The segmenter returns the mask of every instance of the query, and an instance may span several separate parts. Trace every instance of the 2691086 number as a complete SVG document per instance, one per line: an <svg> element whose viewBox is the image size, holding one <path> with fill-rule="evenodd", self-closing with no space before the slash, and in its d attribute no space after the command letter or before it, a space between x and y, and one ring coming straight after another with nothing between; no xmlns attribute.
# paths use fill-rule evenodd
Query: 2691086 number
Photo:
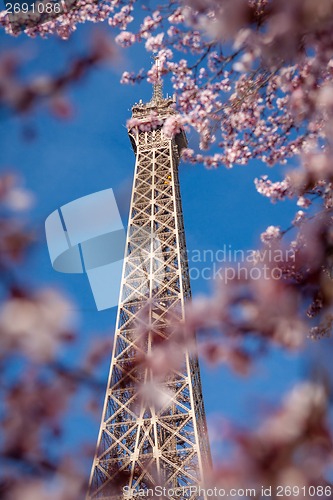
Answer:
<svg viewBox="0 0 333 500"><path fill-rule="evenodd" d="M276 496L281 497L296 497L300 496L303 497L307 496L312 497L332 497L332 487L328 485L324 486L319 485L317 486L305 486L301 487L297 486L276 486Z"/></svg>
<svg viewBox="0 0 333 500"><path fill-rule="evenodd" d="M50 14L60 14L62 11L61 4L53 2L37 2L32 4L24 3L5 3L6 10L8 14L18 14L22 13L25 14L29 13Z"/></svg>

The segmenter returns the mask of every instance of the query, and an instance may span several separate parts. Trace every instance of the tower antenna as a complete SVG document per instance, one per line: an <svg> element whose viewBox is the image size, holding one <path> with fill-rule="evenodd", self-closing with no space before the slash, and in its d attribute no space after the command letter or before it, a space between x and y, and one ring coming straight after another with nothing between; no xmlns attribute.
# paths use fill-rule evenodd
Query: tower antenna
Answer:
<svg viewBox="0 0 333 500"><path fill-rule="evenodd" d="M154 102L158 102L162 100L163 100L163 82L161 76L161 66L159 56L154 56L154 61L156 66L157 74L156 82L153 85L153 92L152 101Z"/></svg>

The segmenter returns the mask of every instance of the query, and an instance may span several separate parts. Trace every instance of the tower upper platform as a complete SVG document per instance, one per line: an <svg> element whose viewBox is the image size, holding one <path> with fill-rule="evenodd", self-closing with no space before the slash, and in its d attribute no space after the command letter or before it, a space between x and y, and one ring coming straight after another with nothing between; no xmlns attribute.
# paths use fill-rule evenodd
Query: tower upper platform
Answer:
<svg viewBox="0 0 333 500"><path fill-rule="evenodd" d="M143 103L141 99L140 102L135 104L132 108L132 118L141 118L143 119L153 113L157 113L159 117L163 119L163 118L171 115L176 114L175 107L176 100L174 95L172 98L168 96L164 99L163 92L163 81L161 76L160 65L159 57L155 57L155 63L157 71L157 77L156 81L153 85L153 94L151 100L147 103Z"/></svg>
<svg viewBox="0 0 333 500"><path fill-rule="evenodd" d="M160 97L156 97L153 95L152 99L147 103L140 102L135 104L132 108L132 118L142 118L143 121L151 116L152 113L156 112L161 119L166 118L171 115L176 115L175 106L175 98L166 97L168 98Z"/></svg>
<svg viewBox="0 0 333 500"><path fill-rule="evenodd" d="M163 84L159 69L160 69L159 60L155 57L155 61L157 68L157 80L153 85L153 94L151 99L149 102L145 103L141 100L132 107L132 118L137 119L138 120L137 133L140 133L140 122L142 124L155 122L155 124L151 126L151 130L158 128L162 128L164 120L173 115L177 115L176 106L176 100L175 95L172 97L163 97ZM182 149L187 148L187 139L183 128L174 138L170 138L170 140L174 140L178 148L178 153L180 154ZM137 151L137 142L134 137L132 131L129 131L131 141L135 154ZM147 129L141 131L147 133Z"/></svg>

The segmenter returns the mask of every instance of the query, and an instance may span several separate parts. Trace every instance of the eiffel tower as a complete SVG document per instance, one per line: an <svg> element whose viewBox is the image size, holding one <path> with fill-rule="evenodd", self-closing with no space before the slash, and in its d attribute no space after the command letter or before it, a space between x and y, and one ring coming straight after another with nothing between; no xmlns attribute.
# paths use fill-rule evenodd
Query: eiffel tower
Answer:
<svg viewBox="0 0 333 500"><path fill-rule="evenodd" d="M168 373L159 378L149 366L139 361L148 356L153 360L158 348L177 339L177 324L184 322L185 306L191 295L178 172L181 150L188 145L183 129L172 138L164 135L162 126L165 119L175 114L173 98L163 98L162 82L159 74L150 102L135 104L131 111L136 125L128 131L136 159L135 170L115 336L110 372L98 442L90 479L88 500L137 498L144 490L146 497L155 498L154 491L163 492L163 498L174 499L176 495L180 499L206 499L202 488L205 471L211 464L210 452L197 355L180 345L180 361L177 367L172 365ZM156 125L150 127L152 113L155 117ZM155 62L159 73L159 61Z"/></svg>

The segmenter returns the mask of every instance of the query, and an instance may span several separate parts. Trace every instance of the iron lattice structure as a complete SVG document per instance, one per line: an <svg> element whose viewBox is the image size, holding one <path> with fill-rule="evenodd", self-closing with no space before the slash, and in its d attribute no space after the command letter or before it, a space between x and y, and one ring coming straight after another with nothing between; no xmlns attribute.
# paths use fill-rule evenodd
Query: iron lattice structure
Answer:
<svg viewBox="0 0 333 500"><path fill-rule="evenodd" d="M88 499L112 499L135 498L135 492L163 485L166 489L181 488L184 494L177 498L200 499L205 496L195 490L195 486L202 486L203 472L210 464L210 453L197 355L186 351L181 354L182 362L154 385L154 374L148 366L140 367L138 360L147 355L154 355L154 347L162 342L171 342L176 329L169 322L184 321L185 303L191 296L178 173L180 153L187 143L183 130L171 139L163 135L161 123L175 113L173 99L163 98L161 83L154 85L153 99L148 103L134 105L131 116L138 119L137 126L128 131L136 157L136 161L117 320L117 325L108 384L97 448L92 470ZM159 404L142 396L141 386L166 396ZM145 126L152 112L157 116L157 125L152 130ZM137 332L145 330L144 336Z"/></svg>

